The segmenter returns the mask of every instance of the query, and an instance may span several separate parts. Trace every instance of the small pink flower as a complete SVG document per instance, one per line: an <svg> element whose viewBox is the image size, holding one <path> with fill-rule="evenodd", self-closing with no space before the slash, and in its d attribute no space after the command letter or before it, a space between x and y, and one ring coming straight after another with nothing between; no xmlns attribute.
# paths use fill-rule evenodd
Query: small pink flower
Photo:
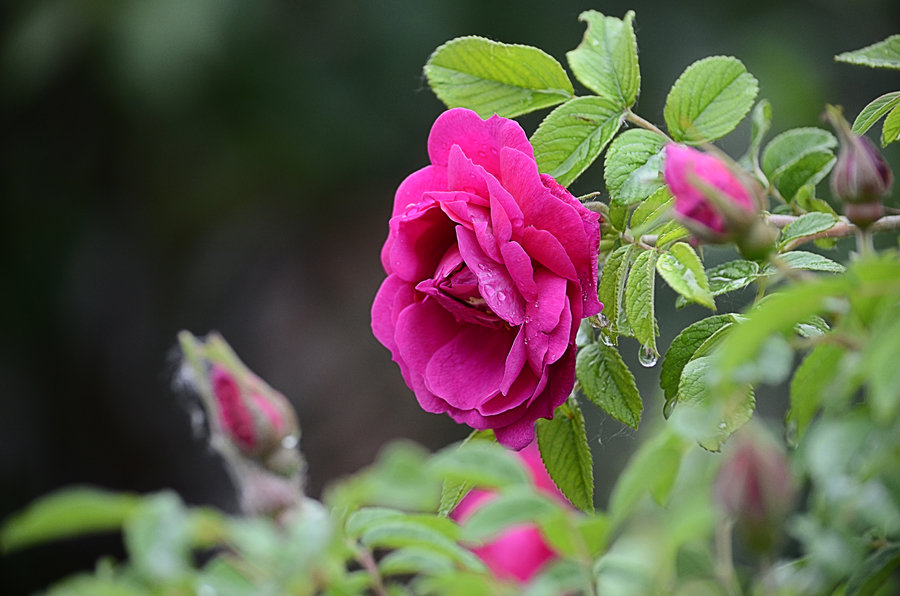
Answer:
<svg viewBox="0 0 900 596"><path fill-rule="evenodd" d="M493 540L478 547L472 548L472 552L482 559L497 579L517 581L524 584L541 571L548 562L556 558L556 554L549 548L536 527L529 523L508 528ZM532 481L538 490L568 505L569 502L556 487L543 465L536 442L532 443L521 451L520 455L530 472ZM481 507L496 497L492 492L481 490L472 490L460 503L450 516L461 524Z"/></svg>
<svg viewBox="0 0 900 596"><path fill-rule="evenodd" d="M675 199L675 211L689 228L693 231L700 227L701 232L707 230L712 232L711 236L726 237L734 226L729 224L728 213L723 213L723 209L712 204L708 196L709 192L718 192L723 198L740 208L732 211L752 215L756 210L754 199L748 190L728 167L717 158L687 146L671 143L665 146L665 180Z"/></svg>
<svg viewBox="0 0 900 596"><path fill-rule="evenodd" d="M476 429L493 429L500 443L519 450L533 440L535 420L550 417L573 389L577 329L582 318L600 312L597 294L598 214L589 211L551 177L538 172L533 149L518 123L496 115L485 121L468 109L452 109L442 114L434 124L427 143L431 164L405 178L396 193L389 233L381 254L386 276L372 306L372 328L377 339L390 350L404 378L425 411L445 414Z"/></svg>

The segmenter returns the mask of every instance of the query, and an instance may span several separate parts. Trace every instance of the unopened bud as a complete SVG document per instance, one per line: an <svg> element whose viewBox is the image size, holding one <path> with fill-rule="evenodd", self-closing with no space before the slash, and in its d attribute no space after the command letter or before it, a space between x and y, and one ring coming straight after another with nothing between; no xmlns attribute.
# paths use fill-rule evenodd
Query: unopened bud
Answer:
<svg viewBox="0 0 900 596"><path fill-rule="evenodd" d="M775 544L784 520L792 507L795 494L795 486L786 455L779 445L761 431L751 427L737 435L730 451L726 455L715 481L715 495L718 503L726 515L734 519L749 548L760 552L769 551Z"/></svg>
<svg viewBox="0 0 900 596"><path fill-rule="evenodd" d="M758 219L758 207L749 177L745 180L717 157L686 146L671 143L666 145L664 173L666 182L675 199L675 211L679 219L699 240L710 243L720 243L728 241L751 228Z"/></svg>
<svg viewBox="0 0 900 596"><path fill-rule="evenodd" d="M893 180L893 175L886 161L872 142L867 137L854 134L838 107L828 106L825 117L832 123L840 139L840 148L837 160L831 175L831 188L834 195L845 203L845 214L855 225L865 228L884 214L881 201L890 191Z"/></svg>

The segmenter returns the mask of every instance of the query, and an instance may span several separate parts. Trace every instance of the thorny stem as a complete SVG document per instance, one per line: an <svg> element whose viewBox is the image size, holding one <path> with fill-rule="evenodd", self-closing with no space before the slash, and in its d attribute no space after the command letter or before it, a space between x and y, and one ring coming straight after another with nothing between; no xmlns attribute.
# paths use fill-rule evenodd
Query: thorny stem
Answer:
<svg viewBox="0 0 900 596"><path fill-rule="evenodd" d="M669 142L674 142L671 138L654 124L639 116L629 109L625 116L628 121L640 127L658 134L664 138Z"/></svg>
<svg viewBox="0 0 900 596"><path fill-rule="evenodd" d="M792 249L811 241L822 238L838 238L856 235L859 228L844 217L839 217L840 221L829 229L812 235L796 238L782 248L782 252ZM870 239L873 232L894 231L900 231L900 215L889 215L881 218L872 223L867 230ZM797 220L798 216L771 214L766 217L766 222L774 227L782 229ZM640 242L647 245L655 246L658 235L647 234L640 237Z"/></svg>

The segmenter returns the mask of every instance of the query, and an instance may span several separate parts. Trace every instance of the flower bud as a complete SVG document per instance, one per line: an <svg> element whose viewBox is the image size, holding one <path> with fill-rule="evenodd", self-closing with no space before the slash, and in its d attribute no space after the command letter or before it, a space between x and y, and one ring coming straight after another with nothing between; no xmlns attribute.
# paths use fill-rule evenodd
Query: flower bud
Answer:
<svg viewBox="0 0 900 596"><path fill-rule="evenodd" d="M711 243L724 242L750 228L757 219L758 208L749 180L743 180L718 158L687 146L671 143L665 146L665 163L664 172L665 180L675 199L675 211L680 221L700 240Z"/></svg>
<svg viewBox="0 0 900 596"><path fill-rule="evenodd" d="M841 142L838 158L831 175L831 187L834 195L846 203L869 203L879 201L890 191L893 179L892 172L883 157L872 142L866 137L854 134L838 108L829 105L826 115L837 131Z"/></svg>
<svg viewBox="0 0 900 596"><path fill-rule="evenodd" d="M714 487L716 500L725 514L735 520L738 528L750 549L760 552L767 552L775 545L783 523L793 504L795 487L786 455L779 445L761 431L750 427L735 436L731 450L727 453L716 478Z"/></svg>

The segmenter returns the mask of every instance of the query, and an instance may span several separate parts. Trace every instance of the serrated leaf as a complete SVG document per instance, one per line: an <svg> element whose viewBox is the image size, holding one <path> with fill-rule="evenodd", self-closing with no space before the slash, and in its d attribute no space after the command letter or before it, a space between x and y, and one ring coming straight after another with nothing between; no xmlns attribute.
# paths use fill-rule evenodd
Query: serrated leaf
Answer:
<svg viewBox="0 0 900 596"><path fill-rule="evenodd" d="M716 308L703 265L696 253L687 243L678 242L669 247L667 251L662 253L656 261L656 270L670 287L688 300L714 310Z"/></svg>
<svg viewBox="0 0 900 596"><path fill-rule="evenodd" d="M189 539L186 507L176 493L164 492L145 498L134 514L126 521L124 529L124 539L132 563L138 572L147 579L154 581L173 581L182 577L189 571Z"/></svg>
<svg viewBox="0 0 900 596"><path fill-rule="evenodd" d="M617 349L613 347L595 343L580 349L577 355L576 376L586 397L593 403L621 422L637 429L640 421L643 404L632 374L622 359Z"/></svg>
<svg viewBox="0 0 900 596"><path fill-rule="evenodd" d="M679 383L684 366L692 359L699 348L710 339L724 331L737 320L734 314L723 314L721 315L714 315L693 323L680 332L673 340L663 358L660 373L660 385L663 390L667 401L676 398Z"/></svg>
<svg viewBox="0 0 900 596"><path fill-rule="evenodd" d="M890 36L884 40L858 50L841 53L834 57L836 61L878 68L900 69L900 34Z"/></svg>
<svg viewBox="0 0 900 596"><path fill-rule="evenodd" d="M815 185L804 185L795 194L793 201L798 206L805 212L819 212L828 213L837 216L837 214L834 210L825 200L815 197Z"/></svg>
<svg viewBox="0 0 900 596"><path fill-rule="evenodd" d="M786 417L786 422L794 425L795 436L798 441L802 437L814 415L819 408L835 374L839 371L838 365L844 354L844 349L838 345L822 343L816 346L804 359L795 371L790 386L790 408Z"/></svg>
<svg viewBox="0 0 900 596"><path fill-rule="evenodd" d="M900 91L887 93L877 98L864 107L855 119L851 128L854 133L858 135L862 135L882 117L900 104Z"/></svg>
<svg viewBox="0 0 900 596"><path fill-rule="evenodd" d="M630 222L630 228L633 236L638 237L650 231L659 224L663 218L669 217L674 198L667 186L664 186L655 192L646 200L639 204L632 215Z"/></svg>
<svg viewBox="0 0 900 596"><path fill-rule="evenodd" d="M711 391L712 384L708 376L715 366L714 358L709 355L691 359L683 368L676 397L677 407L669 420L675 430L685 437L697 441L701 447L710 451L719 451L726 440L752 417L755 406L753 393L748 386L730 394L719 394Z"/></svg>
<svg viewBox="0 0 900 596"><path fill-rule="evenodd" d="M611 492L609 504L609 515L613 528L619 526L640 502L641 497L648 493L661 505L666 501L678 474L682 457L688 446L682 439L665 428L639 447L619 476Z"/></svg>
<svg viewBox="0 0 900 596"><path fill-rule="evenodd" d="M663 226L658 232L656 244L657 248L664 248L669 244L681 240L690 236L690 232L682 225L676 221L673 220Z"/></svg>
<svg viewBox="0 0 900 596"><path fill-rule="evenodd" d="M676 81L666 99L664 114L669 133L675 141L694 144L715 140L734 130L752 108L758 89L758 82L737 58L722 56L713 56L698 61L689 66Z"/></svg>
<svg viewBox="0 0 900 596"><path fill-rule="evenodd" d="M554 515L559 509L558 505L546 497L525 486L525 490L508 489L478 507L465 521L462 528L462 540L469 542L475 542L484 541L494 537L511 526L529 523L535 524L542 518Z"/></svg>
<svg viewBox="0 0 900 596"><path fill-rule="evenodd" d="M761 99L754 107L751 113L751 135L750 144L746 153L739 161L739 164L746 169L751 170L756 170L759 166L759 151L765 136L771 127L772 113L771 103L765 99Z"/></svg>
<svg viewBox="0 0 900 596"><path fill-rule="evenodd" d="M456 524L445 517L431 514L411 514L394 509L379 507L365 507L351 513L348 517L345 527L346 534L352 537L359 536L380 525L393 523L394 521L401 520L422 525L439 532L451 540L458 540L460 536L460 530Z"/></svg>
<svg viewBox="0 0 900 596"><path fill-rule="evenodd" d="M633 29L634 11L628 11L623 19L605 16L595 10L589 10L579 14L579 20L588 24L582 41L576 49L567 53L568 62L576 78L586 87L600 96L612 99L619 108L629 108L636 100L640 86L640 75L636 41Z"/></svg>
<svg viewBox="0 0 900 596"><path fill-rule="evenodd" d="M646 250L639 254L635 259L628 276L625 289L625 308L629 323L636 339L642 344L643 348L658 356L658 351L656 345L657 325L655 317L655 264L657 253L652 250Z"/></svg>
<svg viewBox="0 0 900 596"><path fill-rule="evenodd" d="M604 177L613 205L629 205L646 199L664 185L660 171L662 160L661 154L666 139L655 133L641 129L630 129L618 136L612 143L606 154L604 166Z"/></svg>
<svg viewBox="0 0 900 596"><path fill-rule="evenodd" d="M900 139L900 105L898 105L889 113L884 122L881 139L881 145L884 147L891 143Z"/></svg>
<svg viewBox="0 0 900 596"><path fill-rule="evenodd" d="M438 513L441 516L446 516L450 514L473 486L472 482L465 480L445 478L442 485L442 489ZM464 445L473 440L486 440L492 442L496 441L493 431L489 429L487 430L474 430L460 445Z"/></svg>
<svg viewBox="0 0 900 596"><path fill-rule="evenodd" d="M784 199L791 200L803 186L816 184L824 178L831 169L835 161L833 150L837 145L837 141L831 133L822 129L810 127L788 130L778 135L766 146L762 156L762 169L768 179L778 190Z"/></svg>
<svg viewBox="0 0 900 596"><path fill-rule="evenodd" d="M789 268L813 271L836 273L843 273L846 269L843 265L816 253L796 250L779 255L781 259ZM774 275L778 271L776 267L770 264L766 264L760 271L760 275Z"/></svg>
<svg viewBox="0 0 900 596"><path fill-rule="evenodd" d="M118 494L90 487L73 487L63 489L40 498L34 502L26 509L8 518L0 531L0 546L5 554L44 542L99 532L119 530L125 522L139 507L141 500L139 496L130 494Z"/></svg>
<svg viewBox="0 0 900 596"><path fill-rule="evenodd" d="M552 175L562 186L568 186L598 157L619 129L624 119L624 112L609 99L589 96L572 99L553 110L542 122L531 139L540 172Z"/></svg>
<svg viewBox="0 0 900 596"><path fill-rule="evenodd" d="M541 457L549 475L558 488L574 506L584 511L593 511L593 472L592 457L587 442L584 419L577 402L571 397L557 409L552 420L542 419L537 420L537 439Z"/></svg>
<svg viewBox="0 0 900 596"><path fill-rule="evenodd" d="M600 301L604 306L603 313L609 321L608 329L614 334L619 332L619 314L624 305L623 295L628 268L630 267L633 245L628 244L618 248L610 254L603 267L598 286L598 296Z"/></svg>
<svg viewBox="0 0 900 596"><path fill-rule="evenodd" d="M538 49L530 46L506 44L475 36L455 38L438 47L427 62L424 71L432 91L449 107L467 107L485 119L495 113L505 117L511 117L561 103L573 96L573 87L561 65L553 57Z"/></svg>
<svg viewBox="0 0 900 596"><path fill-rule="evenodd" d="M897 364L897 355L900 351L900 316L894 315L880 322L864 351L863 359L868 383L867 398L874 420L879 423L886 424L896 419L900 406L900 395L897 388L900 384L900 368Z"/></svg>
<svg viewBox="0 0 900 596"><path fill-rule="evenodd" d="M831 214L818 212L813 212L802 215L783 229L779 241L779 247L783 248L789 245L795 240L817 234L828 230L838 223L839 219Z"/></svg>
<svg viewBox="0 0 900 596"><path fill-rule="evenodd" d="M733 260L707 269L706 273L711 293L715 296L744 288L758 279L759 265L755 261L739 260Z"/></svg>

